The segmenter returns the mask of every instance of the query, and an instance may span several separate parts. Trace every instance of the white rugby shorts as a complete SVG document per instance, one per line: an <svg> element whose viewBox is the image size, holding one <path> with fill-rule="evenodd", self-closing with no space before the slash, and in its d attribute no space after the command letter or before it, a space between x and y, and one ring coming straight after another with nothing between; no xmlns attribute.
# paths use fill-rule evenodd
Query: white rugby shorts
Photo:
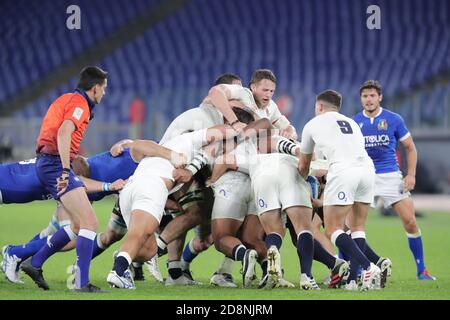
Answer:
<svg viewBox="0 0 450 320"><path fill-rule="evenodd" d="M141 210L153 216L160 222L162 218L168 195L167 187L161 177L155 176L141 175L143 176L133 176L120 193L119 202L122 215L127 227L129 227L131 216L131 212L134 210Z"/></svg>

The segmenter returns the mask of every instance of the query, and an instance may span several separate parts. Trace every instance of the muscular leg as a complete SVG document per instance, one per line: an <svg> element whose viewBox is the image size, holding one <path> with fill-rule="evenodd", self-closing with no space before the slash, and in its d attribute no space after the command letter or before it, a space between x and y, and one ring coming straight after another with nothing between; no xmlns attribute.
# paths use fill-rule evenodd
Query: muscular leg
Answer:
<svg viewBox="0 0 450 320"><path fill-rule="evenodd" d="M159 226L158 220L152 215L140 209L131 211L129 227L123 243L119 250L119 252L115 259L113 269L118 276L122 277L132 261L136 258L142 258L142 253L147 251L146 248L151 247L152 240L152 236ZM146 256L151 256L151 249L150 252Z"/></svg>
<svg viewBox="0 0 450 320"><path fill-rule="evenodd" d="M233 249L243 244L242 243L241 240L236 237L237 232L241 226L242 222L238 220L226 218L222 219L214 219L212 222L212 236L216 249L224 254L228 257L236 260L233 254Z"/></svg>
<svg viewBox="0 0 450 320"><path fill-rule="evenodd" d="M169 243L167 247L168 251L167 269L171 279L177 279L183 275L181 265L181 261L180 261L184 243L185 241L186 233L183 234ZM173 221L177 220L175 218Z"/></svg>
<svg viewBox="0 0 450 320"><path fill-rule="evenodd" d="M154 234L151 234L151 235L147 237L147 239L137 253L136 256L133 261L141 263L143 263L149 260L156 255L157 251L156 238Z"/></svg>
<svg viewBox="0 0 450 320"><path fill-rule="evenodd" d="M417 274L419 278L422 273L426 272L426 269L424 259L423 247L421 233L416 221L414 205L413 200L409 197L394 203L393 207L399 216L402 222L404 228L407 234L409 246L412 253L416 262ZM431 276L424 278L431 279L435 278Z"/></svg>
<svg viewBox="0 0 450 320"><path fill-rule="evenodd" d="M301 206L294 206L286 209L285 210L290 219L291 222L297 235L297 241L296 246L300 264L301 273L305 274L309 277L312 278L311 270L313 258L314 250L314 246L311 222L312 218L312 209L307 207Z"/></svg>
<svg viewBox="0 0 450 320"><path fill-rule="evenodd" d="M258 254L259 261L264 261L267 256L267 249L264 241L265 233L263 228L257 215L250 214L246 216L242 225L240 235L243 243L248 247L256 250Z"/></svg>
<svg viewBox="0 0 450 320"><path fill-rule="evenodd" d="M351 266L357 266L361 265L364 269L368 269L370 266L370 262L350 236L343 231L346 218L351 211L352 205L339 206L337 205L333 205L329 206L324 206L324 214L326 235L331 238L331 241L345 254L350 257ZM356 276L353 280L350 276L348 281L356 280Z"/></svg>
<svg viewBox="0 0 450 320"><path fill-rule="evenodd" d="M164 252L167 245L168 244L184 234L195 226L201 223L203 218L201 211L201 207L197 205L193 205L186 209L185 213L178 216L168 223L164 230L160 233L158 243L159 251Z"/></svg>
<svg viewBox="0 0 450 320"><path fill-rule="evenodd" d="M314 238L320 243L322 247L332 255L334 256L336 254L335 249L329 238L321 231L322 221L319 216L316 213L313 217L312 222L312 227Z"/></svg>
<svg viewBox="0 0 450 320"><path fill-rule="evenodd" d="M366 237L365 230L365 226L367 219L369 207L369 204L355 202L352 211L347 218L347 223L352 233L351 234L353 240L357 243L359 247L364 253L367 257L372 263L377 264L380 258L370 247L367 242Z"/></svg>
<svg viewBox="0 0 450 320"><path fill-rule="evenodd" d="M67 226L57 232L45 246L31 258L30 264L25 265L23 269L33 270L29 268L40 269L44 262L52 255L64 247L69 241L74 239L78 232L77 251L78 258L77 262L78 270L76 282L78 288L85 286L89 283L89 267L92 254L93 240L95 237L95 231L97 227L97 220L93 209L88 199L83 187L73 189L61 196L60 200L71 218L72 223L71 227Z"/></svg>

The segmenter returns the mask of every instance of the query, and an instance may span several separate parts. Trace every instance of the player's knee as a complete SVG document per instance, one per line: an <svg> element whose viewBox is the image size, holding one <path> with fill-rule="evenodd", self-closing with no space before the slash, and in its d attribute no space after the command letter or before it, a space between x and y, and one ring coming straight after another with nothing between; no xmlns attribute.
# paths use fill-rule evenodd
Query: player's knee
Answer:
<svg viewBox="0 0 450 320"><path fill-rule="evenodd" d="M416 233L418 230L417 222L414 216L408 218L403 220L404 226L407 232L410 233Z"/></svg>
<svg viewBox="0 0 450 320"><path fill-rule="evenodd" d="M85 228L90 229L88 230L96 231L98 227L98 221L96 217L94 216L95 217L90 217L85 223Z"/></svg>

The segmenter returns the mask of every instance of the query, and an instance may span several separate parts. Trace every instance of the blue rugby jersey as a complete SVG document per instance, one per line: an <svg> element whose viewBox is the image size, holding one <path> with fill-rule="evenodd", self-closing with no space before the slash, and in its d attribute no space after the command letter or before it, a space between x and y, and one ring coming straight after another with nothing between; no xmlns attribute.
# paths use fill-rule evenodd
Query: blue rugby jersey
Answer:
<svg viewBox="0 0 450 320"><path fill-rule="evenodd" d="M0 164L0 203L26 203L38 200L43 200L50 199L51 195L46 191L44 186L39 179L36 172L36 164L35 166L36 158L29 160L11 163Z"/></svg>
<svg viewBox="0 0 450 320"><path fill-rule="evenodd" d="M399 167L396 154L397 143L409 137L410 133L400 115L391 111L381 108L379 114L373 118L368 117L363 111L357 114L353 119L360 127L365 140L365 147L368 154L373 160L377 174L393 172L399 171Z"/></svg>
<svg viewBox="0 0 450 320"><path fill-rule="evenodd" d="M87 159L90 169L90 178L94 180L109 182L113 182L118 179L128 179L134 172L138 165L132 158L130 154L129 149L125 149L121 155L114 157L109 152L104 152ZM97 201L101 199L105 196L113 192L99 192L97 193L89 193L88 196L91 201Z"/></svg>

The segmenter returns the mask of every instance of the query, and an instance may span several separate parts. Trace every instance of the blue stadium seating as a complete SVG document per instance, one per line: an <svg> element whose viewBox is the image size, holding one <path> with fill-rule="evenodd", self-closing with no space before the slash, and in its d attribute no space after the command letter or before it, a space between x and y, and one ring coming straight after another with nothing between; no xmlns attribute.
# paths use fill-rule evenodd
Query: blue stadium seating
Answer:
<svg viewBox="0 0 450 320"><path fill-rule="evenodd" d="M29 1L25 0L7 0L0 3L0 10L1 14L0 25L1 33L0 37L1 48L0 63L2 67L0 73L0 101L11 97L33 81L39 79L63 64L79 53L88 48L139 14L143 9L148 8L161 0L135 0L131 1L113 0L60 0L56 1L50 0ZM81 9L81 30L69 30L66 26L66 21L69 16L66 12L67 8L75 2Z"/></svg>
<svg viewBox="0 0 450 320"><path fill-rule="evenodd" d="M450 67L450 27L449 20L450 4L447 0L399 0L393 1L355 0L245 0L194 0L186 6L114 52L99 63L111 76L107 96L96 115L98 121L126 123L128 115L127 107L136 94L145 94L152 108L165 116L168 121L187 108L198 105L215 78L224 71L238 73L246 84L255 68L271 68L278 77L278 88L292 96L294 107L291 119L299 129L312 116L315 94L330 87L339 91L344 95L343 112L351 115L360 110L359 87L366 79L379 79L387 97L401 91L407 90ZM64 40L59 38L60 33L55 33L55 41L46 42L47 33L33 32L33 48L26 44L26 33L16 42L11 35L7 40L8 52L20 51L21 59L13 60L0 73L0 86L6 88L0 99L33 79L37 79L55 66L92 44L125 20L112 20L124 7L119 0L107 4L110 20L107 25L102 25L98 34L75 33ZM74 87L76 80L72 79L70 83L62 85L46 96L38 99L15 116L42 116L51 101L59 94ZM367 7L373 4L380 5L382 19L381 30L370 30L366 27ZM421 105L437 110L445 97L447 88L436 91L436 98L422 97ZM423 111L423 117L431 124L435 122L433 111ZM48 53L55 43L61 44L54 57L48 58ZM404 117L414 122L414 113L406 107ZM14 84L7 83L12 70L16 70ZM128 9L130 18L136 12L137 7ZM42 19L31 19L33 25L38 26ZM140 0L140 8L148 2ZM65 7L58 2L56 8ZM72 46L68 52L62 50ZM53 13L57 9L49 8ZM67 33L64 29L61 37ZM38 11L37 5L32 9Z"/></svg>

